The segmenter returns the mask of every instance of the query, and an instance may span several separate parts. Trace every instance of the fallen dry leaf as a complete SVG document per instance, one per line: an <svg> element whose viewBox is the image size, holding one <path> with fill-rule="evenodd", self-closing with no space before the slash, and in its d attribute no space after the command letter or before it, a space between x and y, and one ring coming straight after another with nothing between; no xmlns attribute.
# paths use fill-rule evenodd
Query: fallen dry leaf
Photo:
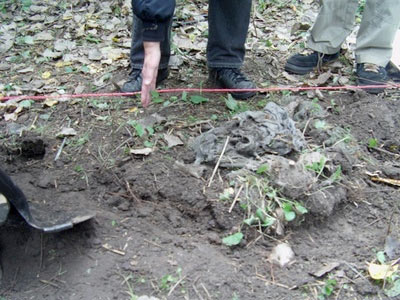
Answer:
<svg viewBox="0 0 400 300"><path fill-rule="evenodd" d="M142 155L146 156L150 155L153 151L153 149L151 148L143 148L141 149L131 149L130 152L131 154L138 155Z"/></svg>

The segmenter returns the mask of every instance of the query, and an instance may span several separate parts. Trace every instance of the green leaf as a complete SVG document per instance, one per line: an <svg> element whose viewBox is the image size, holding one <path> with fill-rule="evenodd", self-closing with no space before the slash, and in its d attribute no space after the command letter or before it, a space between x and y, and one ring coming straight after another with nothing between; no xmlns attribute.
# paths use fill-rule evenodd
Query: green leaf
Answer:
<svg viewBox="0 0 400 300"><path fill-rule="evenodd" d="M368 142L368 147L371 148L376 148L378 146L378 142L377 139L373 138L370 138Z"/></svg>
<svg viewBox="0 0 400 300"><path fill-rule="evenodd" d="M264 222L263 222L262 226L267 227L271 226L275 223L276 219L272 217L268 217L270 216L266 217Z"/></svg>
<svg viewBox="0 0 400 300"><path fill-rule="evenodd" d="M386 295L390 297L398 297L396 296L400 295L400 279L394 282L392 287L390 289L386 289L385 292Z"/></svg>
<svg viewBox="0 0 400 300"><path fill-rule="evenodd" d="M292 204L288 203L284 203L282 206L282 208L284 212L285 219L289 222L294 220L296 216L295 211L294 213Z"/></svg>
<svg viewBox="0 0 400 300"><path fill-rule="evenodd" d="M23 41L25 44L32 45L34 44L34 40L32 36L25 36Z"/></svg>
<svg viewBox="0 0 400 300"><path fill-rule="evenodd" d="M160 97L159 93L158 92L153 90L154 91L149 92L151 93L151 96L152 102L157 103L163 103L164 101L164 99Z"/></svg>
<svg viewBox="0 0 400 300"><path fill-rule="evenodd" d="M183 101L187 101L187 92L184 91L182 94L181 99Z"/></svg>
<svg viewBox="0 0 400 300"><path fill-rule="evenodd" d="M154 146L154 144L153 143L149 141L145 141L144 144L144 146L150 148Z"/></svg>
<svg viewBox="0 0 400 300"><path fill-rule="evenodd" d="M146 128L146 129L149 134L149 136L150 136L154 135L154 131L155 132L153 128L149 126L147 127Z"/></svg>
<svg viewBox="0 0 400 300"><path fill-rule="evenodd" d="M263 164L260 166L259 167L256 172L258 174L262 174L266 173L268 169L268 165L267 164Z"/></svg>
<svg viewBox="0 0 400 300"><path fill-rule="evenodd" d="M230 95L232 94L228 94L228 98L225 101L225 103L229 110L230 110L234 112L238 110L239 106L238 107L238 102Z"/></svg>
<svg viewBox="0 0 400 300"><path fill-rule="evenodd" d="M381 264L385 264L386 260L385 256L384 251L378 251L376 254L378 260Z"/></svg>
<svg viewBox="0 0 400 300"><path fill-rule="evenodd" d="M340 180L341 179L342 171L340 164L335 171L331 176L330 178L332 182L335 182Z"/></svg>
<svg viewBox="0 0 400 300"><path fill-rule="evenodd" d="M327 129L327 126L326 121L322 120L316 120L314 124L315 128L318 129L323 129L321 130Z"/></svg>
<svg viewBox="0 0 400 300"><path fill-rule="evenodd" d="M259 207L256 211L256 215L261 222L264 223L265 219L265 215L264 211L260 208Z"/></svg>
<svg viewBox="0 0 400 300"><path fill-rule="evenodd" d="M24 100L20 102L19 105L21 107L26 108L30 108L34 102L33 100Z"/></svg>
<svg viewBox="0 0 400 300"><path fill-rule="evenodd" d="M301 214L306 214L308 211L305 207L298 203L295 204L295 209Z"/></svg>
<svg viewBox="0 0 400 300"><path fill-rule="evenodd" d="M136 134L140 137L141 137L145 134L145 130L143 126L141 124L137 123L134 125L135 131L136 129Z"/></svg>
<svg viewBox="0 0 400 300"><path fill-rule="evenodd" d="M251 217L246 219L243 221L246 225L250 226L258 223L259 218L258 218L253 215L251 215Z"/></svg>
<svg viewBox="0 0 400 300"><path fill-rule="evenodd" d="M239 232L232 235L226 237L222 239L222 241L225 245L230 246L234 246L239 244L243 238L243 234L240 232Z"/></svg>
<svg viewBox="0 0 400 300"><path fill-rule="evenodd" d="M296 216L295 212L291 211L284 211L284 213L286 221L288 221L289 222L294 220Z"/></svg>
<svg viewBox="0 0 400 300"><path fill-rule="evenodd" d="M199 95L194 95L190 97L190 102L194 104L200 104L206 102L210 101L209 100L209 99Z"/></svg>
<svg viewBox="0 0 400 300"><path fill-rule="evenodd" d="M84 65L84 67L83 65L80 69L81 72L85 73L89 73L90 72L90 68L89 67Z"/></svg>

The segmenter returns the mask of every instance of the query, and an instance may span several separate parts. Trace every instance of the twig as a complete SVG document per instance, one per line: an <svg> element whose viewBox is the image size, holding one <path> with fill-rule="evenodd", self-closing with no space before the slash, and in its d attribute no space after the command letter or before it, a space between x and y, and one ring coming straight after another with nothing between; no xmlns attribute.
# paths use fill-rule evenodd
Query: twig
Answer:
<svg viewBox="0 0 400 300"><path fill-rule="evenodd" d="M204 299L198 291L196 287L195 288L195 284L192 285L194 292L195 290L196 295L198 296L200 300L204 300Z"/></svg>
<svg viewBox="0 0 400 300"><path fill-rule="evenodd" d="M208 291L203 283L200 283L203 289L207 295L208 299L212 299Z"/></svg>
<svg viewBox="0 0 400 300"><path fill-rule="evenodd" d="M184 276L176 282L172 288L170 290L167 296L170 296L178 285L186 278L186 275Z"/></svg>
<svg viewBox="0 0 400 300"><path fill-rule="evenodd" d="M63 141L58 151L54 160L55 161L57 161L59 158L66 143L67 139L67 137L64 137Z"/></svg>
<svg viewBox="0 0 400 300"><path fill-rule="evenodd" d="M227 147L230 138L228 135L223 148L219 158L216 164L210 179L209 182L208 187L210 187L212 183L214 177L217 171L221 160Z"/></svg>
<svg viewBox="0 0 400 300"><path fill-rule="evenodd" d="M294 288L292 287L290 287L286 285L273 281L275 282L273 282L267 279L263 276L259 274L256 274L256 277L261 280L272 285L278 286L286 289L291 290Z"/></svg>
<svg viewBox="0 0 400 300"><path fill-rule="evenodd" d="M242 190L244 186L244 184L242 184L239 189L230 207L229 212L230 213L232 212L233 208L237 201Z"/></svg>
<svg viewBox="0 0 400 300"><path fill-rule="evenodd" d="M146 239L143 240L148 243L153 245L162 249L163 249L165 248L160 245L156 243Z"/></svg>
<svg viewBox="0 0 400 300"><path fill-rule="evenodd" d="M371 147L370 149L386 154L394 156L396 158L400 158L400 155L396 153L391 152L384 149L375 147Z"/></svg>
<svg viewBox="0 0 400 300"><path fill-rule="evenodd" d="M41 283L50 285L57 288L60 288L58 285L50 281L44 280L42 279L38 281L42 282Z"/></svg>
<svg viewBox="0 0 400 300"><path fill-rule="evenodd" d="M126 186L127 190L134 200L138 202L142 202L141 201L133 192L128 181L126 179L125 183L126 181Z"/></svg>
<svg viewBox="0 0 400 300"><path fill-rule="evenodd" d="M361 274L357 269L352 266L351 265L351 264L345 261L343 262L355 273L364 280L368 282L369 282L366 277Z"/></svg>
<svg viewBox="0 0 400 300"><path fill-rule="evenodd" d="M106 244L102 245L103 248L109 251L122 256L125 256L126 253L123 251L119 251L121 250L113 249L109 244Z"/></svg>

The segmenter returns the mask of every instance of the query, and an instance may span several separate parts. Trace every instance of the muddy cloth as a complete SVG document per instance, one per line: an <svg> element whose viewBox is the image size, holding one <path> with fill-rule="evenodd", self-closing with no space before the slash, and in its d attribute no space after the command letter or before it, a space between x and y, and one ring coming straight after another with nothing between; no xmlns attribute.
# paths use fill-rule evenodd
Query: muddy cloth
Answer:
<svg viewBox="0 0 400 300"><path fill-rule="evenodd" d="M306 143L302 134L295 126L294 121L290 119L287 112L275 103L271 102L265 106L264 111L251 111L238 114L234 120L228 122L201 135L194 140L192 146L196 154L196 164L207 162L215 163L218 159L222 151L227 138L229 136L229 142L223 156L221 163L221 167L246 167L253 170L252 162L256 162L254 159L268 153L270 154L285 155L294 150L299 151L305 148Z"/></svg>

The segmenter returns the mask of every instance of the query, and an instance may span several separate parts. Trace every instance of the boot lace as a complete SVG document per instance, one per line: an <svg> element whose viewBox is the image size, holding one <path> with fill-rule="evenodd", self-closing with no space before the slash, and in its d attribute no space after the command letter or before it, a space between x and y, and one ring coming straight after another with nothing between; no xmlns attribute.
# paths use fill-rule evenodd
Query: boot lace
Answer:
<svg viewBox="0 0 400 300"><path fill-rule="evenodd" d="M380 69L381 68L377 65L370 63L365 63L364 65L364 69L366 72L370 72L379 73Z"/></svg>
<svg viewBox="0 0 400 300"><path fill-rule="evenodd" d="M249 79L239 70L241 69L235 69L231 68L233 69L221 69L220 72L220 76L224 74L227 77L232 81L236 83L244 81L249 81Z"/></svg>

